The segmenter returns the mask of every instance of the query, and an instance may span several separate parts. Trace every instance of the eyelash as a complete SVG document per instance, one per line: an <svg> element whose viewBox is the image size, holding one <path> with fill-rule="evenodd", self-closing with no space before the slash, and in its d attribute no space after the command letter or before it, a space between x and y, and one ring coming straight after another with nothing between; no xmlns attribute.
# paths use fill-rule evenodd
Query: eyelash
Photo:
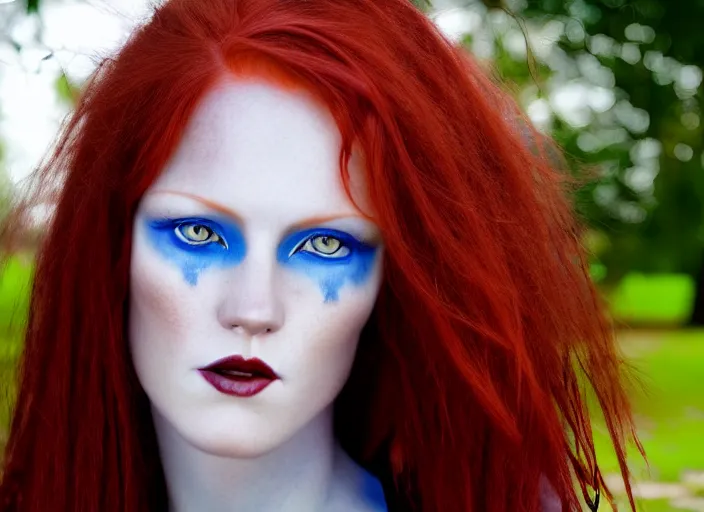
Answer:
<svg viewBox="0 0 704 512"><path fill-rule="evenodd" d="M289 256L299 253L306 253L327 260L345 260L353 251L353 245L361 243L349 235L335 231L319 231L312 233L301 241L291 252ZM229 248L227 240L222 236L218 230L205 220L197 219L178 219L169 221L165 219L164 222L170 222L173 226L173 231L178 240L191 247L206 247L215 243L227 250ZM205 228L210 234L207 239L201 241L189 239L182 231L183 227L201 228ZM314 247L314 241L319 239L331 239L339 243L339 247L329 253L322 252ZM210 240L213 236L218 237L214 240ZM341 252L345 253L341 255L336 255Z"/></svg>
<svg viewBox="0 0 704 512"><path fill-rule="evenodd" d="M346 241L347 236L328 233L314 233L303 239L291 252L290 256L300 252L308 253L326 260L344 260L352 252L351 243ZM339 247L329 253L322 252L314 247L314 241L319 239L331 239L339 243ZM341 251L344 254L338 255Z"/></svg>
<svg viewBox="0 0 704 512"><path fill-rule="evenodd" d="M198 247L202 247L216 243L226 249L230 248L225 238L221 235L213 228L206 224L201 222L185 221L183 222L178 222L174 229L174 233L178 239L189 246ZM181 229L185 227L198 228L204 228L210 234L205 240L195 240L187 236ZM215 240L211 240L214 236Z"/></svg>

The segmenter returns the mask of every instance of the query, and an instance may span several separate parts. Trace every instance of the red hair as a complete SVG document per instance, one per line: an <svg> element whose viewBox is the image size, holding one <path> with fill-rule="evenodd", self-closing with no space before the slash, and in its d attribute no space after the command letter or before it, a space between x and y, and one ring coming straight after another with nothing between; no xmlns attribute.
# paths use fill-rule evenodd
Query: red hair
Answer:
<svg viewBox="0 0 704 512"><path fill-rule="evenodd" d="M613 334L589 279L564 191L564 176L554 169L554 152L543 152L511 103L468 56L452 47L408 0L172 0L157 9L152 20L136 32L116 57L105 60L87 87L54 152L40 173L40 193L55 187L60 194L37 264L17 404L6 453L0 496L3 511L158 511L166 508L166 492L147 400L136 378L125 337L132 220L138 201L170 157L198 102L211 87L249 57L270 61L315 91L331 111L342 134L341 171L344 180L353 145L364 153L370 198L385 241L385 278L376 308L363 333L351 378L336 404L336 434L352 456L392 485L389 500L405 510L499 512L539 511L540 481L549 480L565 510L576 510L592 486L606 490L596 460L585 396L590 387L602 410L628 487L624 442L635 435Z"/></svg>

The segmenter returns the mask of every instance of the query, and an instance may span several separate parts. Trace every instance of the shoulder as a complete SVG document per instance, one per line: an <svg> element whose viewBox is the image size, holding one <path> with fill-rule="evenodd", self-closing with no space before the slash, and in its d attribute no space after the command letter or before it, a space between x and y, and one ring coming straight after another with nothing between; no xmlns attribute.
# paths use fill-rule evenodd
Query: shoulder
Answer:
<svg viewBox="0 0 704 512"><path fill-rule="evenodd" d="M388 510L384 491L381 482L375 477L369 473L365 472L363 487L364 500L368 507L369 512L387 512Z"/></svg>
<svg viewBox="0 0 704 512"><path fill-rule="evenodd" d="M339 452L337 457L334 477L336 481L329 499L326 510L333 512L388 512L388 508L384 489L379 479L354 461L345 453Z"/></svg>
<svg viewBox="0 0 704 512"><path fill-rule="evenodd" d="M540 512L562 512L562 504L557 494L545 476L540 478L540 499L541 505Z"/></svg>

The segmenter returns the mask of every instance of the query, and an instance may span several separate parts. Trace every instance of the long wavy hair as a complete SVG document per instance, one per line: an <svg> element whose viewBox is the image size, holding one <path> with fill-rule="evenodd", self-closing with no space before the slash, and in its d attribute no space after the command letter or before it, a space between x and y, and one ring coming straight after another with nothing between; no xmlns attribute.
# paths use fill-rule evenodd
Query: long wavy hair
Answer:
<svg viewBox="0 0 704 512"><path fill-rule="evenodd" d="M114 57L103 60L38 174L34 197L19 207L3 229L7 241L39 198L56 197L53 214L37 260L16 408L6 449L0 494L1 510L39 512L165 510L167 495L147 399L136 378L125 337L133 218L138 202L172 154L195 108L208 90L246 59L270 61L315 92L332 112L342 136L341 177L347 185L347 164L354 147L364 155L369 196L385 242L385 279L373 314L362 335L352 375L336 404L336 434L349 454L386 483L390 502L401 510L457 512L535 512L547 481L565 510L575 510L601 492L609 496L597 463L587 402L593 402L604 416L630 497L624 445L635 437L620 359L611 328L587 272L578 237L579 230L567 204L565 174L556 168L555 150L533 131L512 103L469 56L445 40L424 15L405 0L171 0L159 8Z"/></svg>

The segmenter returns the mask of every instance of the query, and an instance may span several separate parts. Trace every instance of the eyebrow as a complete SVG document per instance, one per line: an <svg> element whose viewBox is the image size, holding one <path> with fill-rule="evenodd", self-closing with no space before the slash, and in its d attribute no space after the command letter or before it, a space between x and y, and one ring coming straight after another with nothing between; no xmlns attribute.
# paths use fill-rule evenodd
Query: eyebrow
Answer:
<svg viewBox="0 0 704 512"><path fill-rule="evenodd" d="M165 190L153 192L157 194L174 195L184 197L200 203L211 209L226 215L232 218L241 225L244 224L242 216L233 210L213 201L188 192L181 192Z"/></svg>
<svg viewBox="0 0 704 512"><path fill-rule="evenodd" d="M165 190L152 192L156 194L174 195L184 197L193 200L202 204L209 208L224 214L232 218L242 226L244 224L242 216L234 210L216 202L191 193ZM346 214L335 215L312 217L292 224L290 230L292 231L310 228L322 224L345 218L359 218L365 220L369 220L364 215Z"/></svg>

